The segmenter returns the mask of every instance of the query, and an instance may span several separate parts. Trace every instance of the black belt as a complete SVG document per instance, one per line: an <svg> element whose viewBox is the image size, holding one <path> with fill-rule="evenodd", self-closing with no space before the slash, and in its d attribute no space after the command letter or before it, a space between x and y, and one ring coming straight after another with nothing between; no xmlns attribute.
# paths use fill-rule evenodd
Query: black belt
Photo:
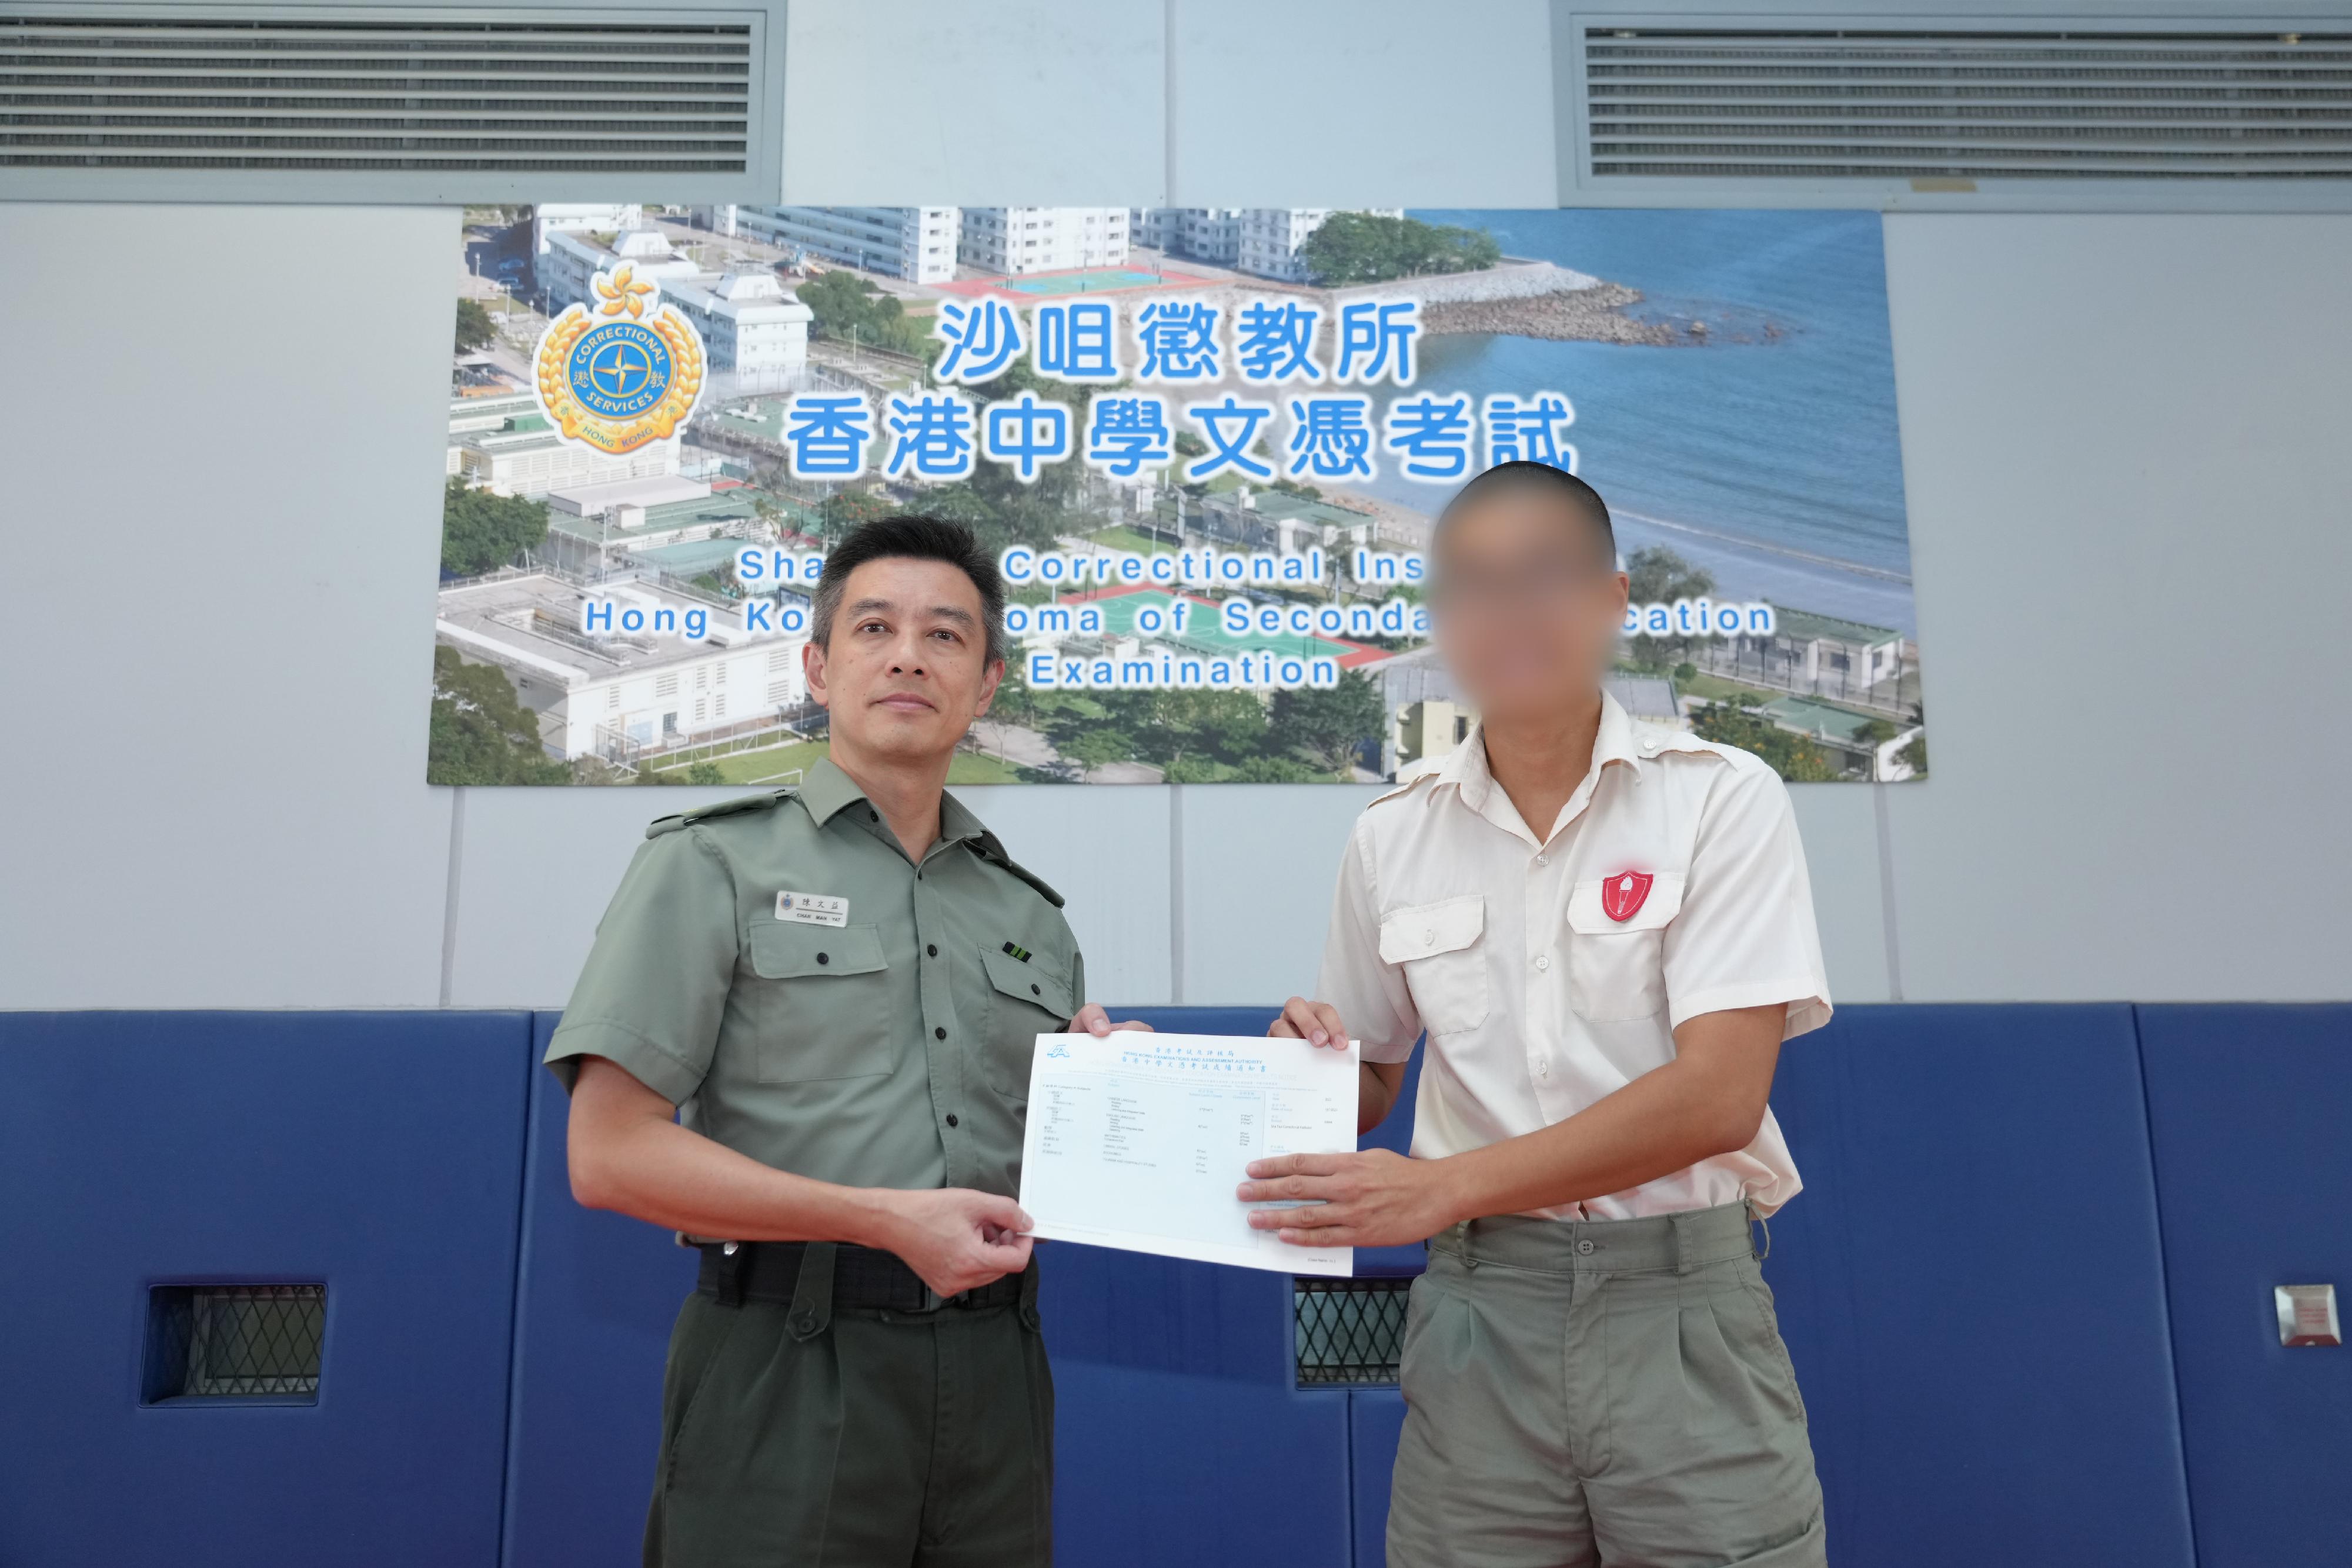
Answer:
<svg viewBox="0 0 2352 1568"><path fill-rule="evenodd" d="M946 1309L971 1310L1020 1304L1024 1300L1024 1282L1035 1274L1034 1257L1027 1270L950 1297L940 1297L896 1254L845 1243L817 1243L832 1251L830 1304L836 1309L876 1309L919 1314ZM731 1306L746 1300L789 1304L795 1301L803 1264L813 1244L803 1242L702 1243L698 1290Z"/></svg>

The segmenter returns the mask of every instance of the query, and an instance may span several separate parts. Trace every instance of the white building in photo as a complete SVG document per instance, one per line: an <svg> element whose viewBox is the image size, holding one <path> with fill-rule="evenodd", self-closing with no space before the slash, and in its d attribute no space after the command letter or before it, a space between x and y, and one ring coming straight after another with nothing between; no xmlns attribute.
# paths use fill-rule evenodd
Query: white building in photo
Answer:
<svg viewBox="0 0 2352 1568"><path fill-rule="evenodd" d="M960 230L959 209L952 207L828 207L740 205L734 212L735 234L783 248L798 248L834 263L921 284L947 282L955 277Z"/></svg>
<svg viewBox="0 0 2352 1568"><path fill-rule="evenodd" d="M622 231L644 226L644 205L636 203L604 203L601 204L542 204L533 207L532 223L533 254L544 256L553 235Z"/></svg>
<svg viewBox="0 0 2352 1568"><path fill-rule="evenodd" d="M1129 209L1129 237L1131 246L1151 248L1172 254L1181 241L1182 214L1187 209L1170 207L1134 207Z"/></svg>
<svg viewBox="0 0 2352 1568"><path fill-rule="evenodd" d="M627 455L609 455L580 444L563 442L545 419L533 391L521 389L453 398L446 473L505 496L540 497L555 490L610 482L677 475L680 464L678 437L653 442Z"/></svg>
<svg viewBox="0 0 2352 1568"><path fill-rule="evenodd" d="M539 716L542 740L551 755L568 760L591 754L614 760L764 727L807 700L800 653L806 633L743 636L733 606L635 580L586 589L551 572L454 585L440 591L436 639L472 663L495 664L506 673L522 705ZM709 615L711 635L701 643L669 634L595 633L582 631L583 607L592 596L680 618L695 608Z"/></svg>
<svg viewBox="0 0 2352 1568"><path fill-rule="evenodd" d="M1245 208L1130 208L1129 235L1131 245L1160 249L1165 256L1196 260L1224 267L1234 267L1238 260L1242 220Z"/></svg>
<svg viewBox="0 0 2352 1568"><path fill-rule="evenodd" d="M1125 265L1129 255L1129 209L1122 207L976 207L963 209L960 257L965 266L1006 276Z"/></svg>
<svg viewBox="0 0 2352 1568"><path fill-rule="evenodd" d="M550 299L551 315L573 303L598 305L590 282L598 272L609 272L625 261L634 264L635 277L658 283L666 294L671 281L689 281L698 275L693 259L677 251L665 235L654 229L637 228L615 232L608 247L592 235L563 233L551 235L545 253L539 259L538 280Z"/></svg>
<svg viewBox="0 0 2352 1568"><path fill-rule="evenodd" d="M1336 209L1246 209L1238 219L1235 266L1241 271L1269 279L1296 283L1308 281L1298 256L1299 247ZM1353 209L1390 217L1402 217L1402 209Z"/></svg>
<svg viewBox="0 0 2352 1568"><path fill-rule="evenodd" d="M709 484L674 475L597 483L551 491L545 498L551 512L589 518L611 517L623 522L633 509L640 517L649 507L706 498L712 493Z"/></svg>
<svg viewBox="0 0 2352 1568"><path fill-rule="evenodd" d="M713 371L733 376L733 391L773 392L797 388L806 376L808 329L814 314L770 271L664 279L661 297L674 304L701 335Z"/></svg>
<svg viewBox="0 0 2352 1568"><path fill-rule="evenodd" d="M806 370L808 329L814 314L772 272L704 273L656 229L634 229L614 234L608 246L591 235L556 234L541 263L540 278L555 312L577 302L593 308L600 303L593 292L592 278L629 263L637 277L656 283L660 298L672 302L701 335L712 371L733 378L726 392L793 391L803 384Z"/></svg>

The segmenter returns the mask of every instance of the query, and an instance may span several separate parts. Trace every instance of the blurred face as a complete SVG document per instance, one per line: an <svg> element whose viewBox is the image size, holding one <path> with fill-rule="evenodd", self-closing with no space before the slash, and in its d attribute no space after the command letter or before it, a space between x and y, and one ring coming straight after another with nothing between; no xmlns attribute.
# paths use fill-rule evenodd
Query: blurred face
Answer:
<svg viewBox="0 0 2352 1568"><path fill-rule="evenodd" d="M1627 602L1628 581L1590 521L1560 498L1539 492L1500 491L1464 506L1447 518L1436 539L1430 596L1437 642L1451 672L1487 723L1540 722L1573 715L1591 700L1611 661Z"/></svg>
<svg viewBox="0 0 2352 1568"><path fill-rule="evenodd" d="M950 755L976 716L986 712L1004 667L986 656L987 638L980 591L960 569L938 560L891 558L866 562L850 574L825 645L809 643L803 653L812 697L828 709L835 751L871 765L932 765Z"/></svg>

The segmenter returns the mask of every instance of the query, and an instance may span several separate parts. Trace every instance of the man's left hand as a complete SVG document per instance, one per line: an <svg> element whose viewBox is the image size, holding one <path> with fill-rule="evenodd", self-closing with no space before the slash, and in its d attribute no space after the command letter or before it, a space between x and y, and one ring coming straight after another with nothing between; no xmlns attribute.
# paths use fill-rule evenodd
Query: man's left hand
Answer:
<svg viewBox="0 0 2352 1568"><path fill-rule="evenodd" d="M1087 1032L1100 1038L1116 1031L1152 1031L1152 1026L1141 1020L1131 1019L1112 1022L1100 1004L1087 1003L1070 1020L1069 1032Z"/></svg>
<svg viewBox="0 0 2352 1568"><path fill-rule="evenodd" d="M1407 1158L1383 1149L1353 1153L1286 1155L1252 1162L1237 1193L1242 1201L1307 1200L1308 1207L1255 1209L1246 1218L1253 1228L1277 1231L1282 1241L1306 1247L1372 1247L1409 1244L1425 1239L1454 1222L1436 1162Z"/></svg>

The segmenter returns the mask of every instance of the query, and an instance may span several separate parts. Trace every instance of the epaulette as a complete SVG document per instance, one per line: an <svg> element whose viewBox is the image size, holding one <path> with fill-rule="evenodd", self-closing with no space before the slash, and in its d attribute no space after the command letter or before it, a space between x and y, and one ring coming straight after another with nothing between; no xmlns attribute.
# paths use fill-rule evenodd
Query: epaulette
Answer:
<svg viewBox="0 0 2352 1568"><path fill-rule="evenodd" d="M684 813L663 817L650 823L646 831L646 838L650 839L705 821L758 810L765 810L795 795L794 788L787 787L766 793L733 799L712 803Z"/></svg>
<svg viewBox="0 0 2352 1568"><path fill-rule="evenodd" d="M982 830L974 843L983 859L1002 867L1032 886L1053 906L1058 909L1066 904L1063 896L1045 882L1011 858L992 831Z"/></svg>
<svg viewBox="0 0 2352 1568"><path fill-rule="evenodd" d="M1709 755L1729 761L1724 755L1727 750L1739 750L1706 739L1692 732L1642 722L1634 726L1633 731L1638 749L1645 760L1669 753Z"/></svg>
<svg viewBox="0 0 2352 1568"><path fill-rule="evenodd" d="M1432 769L1403 782L1376 797L1368 805L1367 809L1395 798L1408 794L1423 784L1435 779L1437 770Z"/></svg>

